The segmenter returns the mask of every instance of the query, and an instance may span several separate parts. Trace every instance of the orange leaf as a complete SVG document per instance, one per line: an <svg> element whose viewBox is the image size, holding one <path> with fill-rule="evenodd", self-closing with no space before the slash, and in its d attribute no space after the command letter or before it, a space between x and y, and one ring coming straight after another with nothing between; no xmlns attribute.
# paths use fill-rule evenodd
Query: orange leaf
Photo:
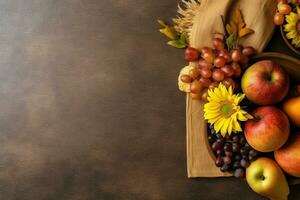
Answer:
<svg viewBox="0 0 300 200"><path fill-rule="evenodd" d="M236 24L240 24L239 23L241 20L241 12L239 8L236 8L234 12L233 19L232 21Z"/></svg>
<svg viewBox="0 0 300 200"><path fill-rule="evenodd" d="M236 24L232 21L231 20L230 25L232 28L233 32L237 32L238 30L237 24Z"/></svg>
<svg viewBox="0 0 300 200"><path fill-rule="evenodd" d="M251 29L249 28L241 28L243 29L239 30L238 34L240 39L241 38L247 35L254 33L255 32Z"/></svg>
<svg viewBox="0 0 300 200"><path fill-rule="evenodd" d="M228 24L227 23L226 28L227 32L230 34L234 33L233 32L233 28Z"/></svg>

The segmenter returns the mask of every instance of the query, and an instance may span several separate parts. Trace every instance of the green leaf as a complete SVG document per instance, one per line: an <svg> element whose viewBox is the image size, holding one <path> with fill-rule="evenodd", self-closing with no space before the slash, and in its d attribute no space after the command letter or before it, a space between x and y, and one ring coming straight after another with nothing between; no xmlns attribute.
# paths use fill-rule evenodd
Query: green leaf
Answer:
<svg viewBox="0 0 300 200"><path fill-rule="evenodd" d="M236 46L237 40L236 33L231 33L233 34L230 34L228 38L226 40L226 44L229 50L231 50Z"/></svg>
<svg viewBox="0 0 300 200"><path fill-rule="evenodd" d="M181 42L185 44L187 44L188 34L185 32L180 35L180 40L179 38L180 42Z"/></svg>
<svg viewBox="0 0 300 200"><path fill-rule="evenodd" d="M184 42L183 44L180 40L171 40L173 41L169 41L167 44L173 47L181 49L186 47L187 46Z"/></svg>

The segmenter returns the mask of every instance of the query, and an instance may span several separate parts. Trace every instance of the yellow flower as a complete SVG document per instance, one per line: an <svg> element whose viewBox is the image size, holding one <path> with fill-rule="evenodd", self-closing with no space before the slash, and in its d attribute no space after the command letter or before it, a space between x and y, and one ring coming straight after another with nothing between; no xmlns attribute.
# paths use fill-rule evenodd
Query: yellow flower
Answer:
<svg viewBox="0 0 300 200"><path fill-rule="evenodd" d="M297 13L293 12L292 12L288 15L286 15L286 23L284 26L284 31L287 32L286 35L287 38L292 40L292 44L296 47L300 47L300 9L298 6L297 8Z"/></svg>
<svg viewBox="0 0 300 200"><path fill-rule="evenodd" d="M210 124L214 124L214 128L216 132L220 132L224 137L228 132L229 136L232 132L241 132L242 130L239 121L246 121L253 118L252 116L242 109L239 105L241 101L245 98L245 94L233 94L232 86L227 89L221 82L218 87L208 91L208 102L204 106L204 117Z"/></svg>

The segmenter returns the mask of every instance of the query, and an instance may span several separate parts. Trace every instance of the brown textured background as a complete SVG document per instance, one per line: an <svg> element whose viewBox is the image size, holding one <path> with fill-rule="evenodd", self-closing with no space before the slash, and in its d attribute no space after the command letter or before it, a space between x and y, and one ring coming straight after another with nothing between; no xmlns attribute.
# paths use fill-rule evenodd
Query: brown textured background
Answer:
<svg viewBox="0 0 300 200"><path fill-rule="evenodd" d="M157 32L156 18L168 19L175 15L177 1L171 0L28 0L0 0L0 165L0 198L6 200L171 200L225 200L252 200L263 199L250 190L245 182L232 178L204 179L187 179L186 172L185 119L185 96L177 91L176 84L178 71L185 63L182 58L182 51L165 46L166 39ZM286 52L287 50L277 32L269 49ZM295 200L300 198L299 186L292 186L290 199Z"/></svg>

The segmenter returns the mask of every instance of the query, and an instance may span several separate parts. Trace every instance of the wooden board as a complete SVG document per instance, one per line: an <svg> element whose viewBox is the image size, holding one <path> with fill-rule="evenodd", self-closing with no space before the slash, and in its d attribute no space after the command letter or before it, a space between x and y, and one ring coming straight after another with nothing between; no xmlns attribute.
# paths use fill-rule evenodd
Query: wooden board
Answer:
<svg viewBox="0 0 300 200"><path fill-rule="evenodd" d="M187 155L188 173L188 177L214 177L231 176L227 173L223 173L215 166L214 161L215 158L208 143L207 138L207 125L204 120L203 113L203 103L197 100L191 99L187 94L186 107L186 112L187 134ZM279 53L268 52L259 54L252 59L253 62L268 59L272 60L277 63L283 66L287 71L291 77L295 81L300 82L300 60L299 60L287 55ZM293 184L299 183L299 179L298 181L293 180Z"/></svg>

